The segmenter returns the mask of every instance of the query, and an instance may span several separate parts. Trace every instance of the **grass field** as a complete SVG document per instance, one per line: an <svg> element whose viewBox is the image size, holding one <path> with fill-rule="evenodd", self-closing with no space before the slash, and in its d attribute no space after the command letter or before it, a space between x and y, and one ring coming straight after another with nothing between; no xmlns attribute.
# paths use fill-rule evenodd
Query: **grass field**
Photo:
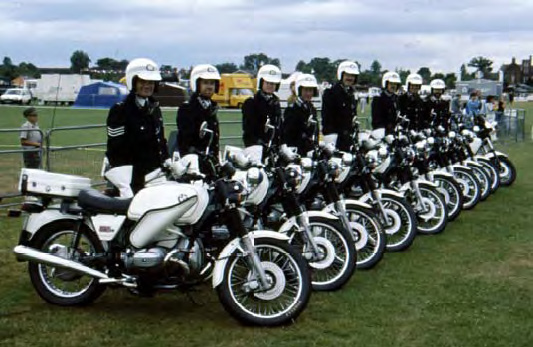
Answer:
<svg viewBox="0 0 533 347"><path fill-rule="evenodd" d="M134 297L123 290L108 290L94 305L84 308L62 308L45 304L32 289L26 270L26 263L16 263L11 251L17 242L22 220L0 217L0 345L11 346L246 346L457 346L533 346L533 241L531 203L533 199L533 183L532 144L530 140L522 143L507 143L501 148L510 155L518 170L518 178L512 187L499 189L494 195L471 211L466 211L439 236L419 236L408 251L396 254L386 254L382 262L373 270L357 273L344 289L333 293L314 293L308 308L294 325L273 329L243 327L226 314L219 303L215 293L206 285L191 295L195 304L183 293L162 294L151 299ZM55 126L100 123L105 120L105 112L58 109ZM0 107L0 128L20 126L20 118L14 116L21 109ZM51 109L42 109L41 114L41 128L49 124ZM166 120L173 121L173 112L165 112ZM221 119L236 117L240 114L222 114ZM9 144L11 140L3 137L0 144ZM533 107L528 107L529 116L533 115ZM526 130L532 126L528 118ZM3 170L1 181L7 176Z"/></svg>

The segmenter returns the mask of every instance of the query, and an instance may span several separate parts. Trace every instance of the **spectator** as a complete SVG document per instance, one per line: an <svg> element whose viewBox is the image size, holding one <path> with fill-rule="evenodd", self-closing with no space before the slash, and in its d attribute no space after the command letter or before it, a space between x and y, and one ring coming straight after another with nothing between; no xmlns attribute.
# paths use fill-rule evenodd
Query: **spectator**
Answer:
<svg viewBox="0 0 533 347"><path fill-rule="evenodd" d="M23 157L25 168L39 168L41 165L41 156L42 134L37 123L38 119L38 115L37 111L33 106L24 110L23 114L27 121L21 126L20 138L23 149Z"/></svg>
<svg viewBox="0 0 533 347"><path fill-rule="evenodd" d="M461 100L461 94L456 94L452 100L451 105L451 111L454 115L455 114L461 113L461 103L460 98Z"/></svg>
<svg viewBox="0 0 533 347"><path fill-rule="evenodd" d="M495 101L494 96L490 95L488 96L487 96L483 112L481 112L485 114L487 120L491 121L495 120L495 110L494 112L495 105Z"/></svg>

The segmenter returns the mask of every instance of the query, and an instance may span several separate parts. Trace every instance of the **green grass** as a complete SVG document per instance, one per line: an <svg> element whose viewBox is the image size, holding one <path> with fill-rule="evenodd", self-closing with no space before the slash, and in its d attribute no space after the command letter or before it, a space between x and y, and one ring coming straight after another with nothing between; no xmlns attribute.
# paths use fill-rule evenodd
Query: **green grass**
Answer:
<svg viewBox="0 0 533 347"><path fill-rule="evenodd" d="M151 299L134 297L125 290L109 290L94 304L85 308L64 308L48 305L39 298L31 286L24 263L17 263L10 252L17 242L22 219L0 218L0 345L13 346L100 346L104 345L159 346L366 346L533 346L533 242L531 204L533 200L533 184L532 143L528 141L523 143L506 143L503 149L510 155L518 170L518 179L512 187L499 189L494 195L471 211L464 211L441 235L418 237L407 252L386 255L374 270L357 272L344 289L331 293L314 293L308 308L293 326L271 329L243 327L225 313L212 289L207 284L191 295L200 305L191 302L184 293L161 294ZM79 113L84 121L105 115L85 115L80 111L62 110L67 118ZM0 108L0 119L4 118L4 108Z"/></svg>

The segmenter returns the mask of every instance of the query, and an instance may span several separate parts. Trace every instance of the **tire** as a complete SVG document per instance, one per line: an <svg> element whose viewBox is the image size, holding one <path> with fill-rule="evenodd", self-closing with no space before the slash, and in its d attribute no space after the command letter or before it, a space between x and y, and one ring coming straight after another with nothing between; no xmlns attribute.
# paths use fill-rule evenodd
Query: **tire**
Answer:
<svg viewBox="0 0 533 347"><path fill-rule="evenodd" d="M356 268L357 257L356 250L352 235L350 231L346 230L339 220L334 220L318 216L309 216L309 226L320 251L324 254L323 259L319 261L308 261L311 273L312 289L318 291L331 291L338 290L348 282L352 276ZM304 245L304 258L310 251Z"/></svg>
<svg viewBox="0 0 533 347"><path fill-rule="evenodd" d="M356 265L357 269L370 269L377 265L384 256L387 239L383 228L378 218L372 210L354 204L346 203L346 211L347 217L351 225L351 231L355 241L355 245L357 253L357 258Z"/></svg>
<svg viewBox="0 0 533 347"><path fill-rule="evenodd" d="M229 260L224 271L224 279L217 289L219 299L226 311L236 319L245 324L263 326L276 326L291 323L298 317L308 304L311 293L311 282L307 263L303 258L298 248L293 247L285 241L267 238L256 238L254 242L256 250L268 276L276 280L273 288L262 292L244 291L242 283L233 283L239 281L245 282L250 275L251 271L245 258L233 255ZM264 309L268 303L279 311L274 312ZM284 295L290 297L290 303L279 298ZM288 290L287 284L293 285L294 290ZM277 287L280 283L284 287ZM283 290L278 293L279 289Z"/></svg>
<svg viewBox="0 0 533 347"><path fill-rule="evenodd" d="M479 183L476 177L470 169L466 168L458 167L454 167L453 171L454 177L461 187L461 189L463 196L463 204L462 208L465 210L471 210L476 206L480 199L480 192Z"/></svg>
<svg viewBox="0 0 533 347"><path fill-rule="evenodd" d="M55 268L51 266L30 262L28 266L29 273L32 284L39 295L46 301L52 304L63 306L80 306L87 305L91 303L101 296L105 289L105 285L100 284L97 279L82 275L66 269ZM60 237L65 237L64 242L68 245L66 248L58 249L55 253L60 255L66 252L70 253L70 243L75 227L75 222L71 221L61 221L46 226L38 231L31 243L31 247L35 248L42 251L48 251L54 240L58 242ZM104 251L102 244L94 233L87 226L83 225L80 228L81 237L78 249L82 249L87 253L103 253ZM81 286L84 287L76 291L69 288L69 284L78 284L82 282L87 283ZM66 284L63 288L57 287L62 284ZM79 256L80 252L76 250L76 255ZM54 283L55 279L60 283ZM54 246L60 243L53 243Z"/></svg>
<svg viewBox="0 0 533 347"><path fill-rule="evenodd" d="M420 184L419 187L422 198L424 200L424 204L429 210L417 212L417 231L421 234L429 235L441 233L446 227L448 216L446 204L444 198L437 189L429 185L424 184ZM413 204L413 208L419 203L415 200Z"/></svg>
<svg viewBox="0 0 533 347"><path fill-rule="evenodd" d="M408 249L414 241L417 229L417 218L415 212L408 202L404 199L391 194L383 193L381 197L387 216L382 216L383 220L384 229L387 236L386 250L393 252L402 251ZM387 221L393 223L391 224L385 222L385 217L388 217Z"/></svg>
<svg viewBox="0 0 533 347"><path fill-rule="evenodd" d="M491 192L491 185L492 183L489 176L485 171L483 168L476 166L471 166L467 165L471 170L472 168L472 172L478 180L480 189L480 201L484 201L490 196Z"/></svg>
<svg viewBox="0 0 533 347"><path fill-rule="evenodd" d="M483 158L477 158L478 163L482 165L485 170L486 173L490 176L491 182L491 193L495 193L499 187L500 185L500 179L499 172L496 167L489 159Z"/></svg>
<svg viewBox="0 0 533 347"><path fill-rule="evenodd" d="M513 164L508 158L503 156L498 156L499 162L499 168L500 184L503 186L509 186L513 184L516 179L516 175L517 175L515 166Z"/></svg>
<svg viewBox="0 0 533 347"><path fill-rule="evenodd" d="M434 182L439 186L438 190L445 200L448 212L448 222L455 220L460 214L462 210L464 199L462 192L461 187L457 181L453 177L443 176L436 174L432 177L434 177Z"/></svg>

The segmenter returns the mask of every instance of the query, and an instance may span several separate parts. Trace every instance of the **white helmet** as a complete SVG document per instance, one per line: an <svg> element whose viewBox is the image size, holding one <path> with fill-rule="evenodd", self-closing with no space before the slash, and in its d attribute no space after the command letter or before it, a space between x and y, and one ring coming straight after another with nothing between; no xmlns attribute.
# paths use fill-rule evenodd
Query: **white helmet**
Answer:
<svg viewBox="0 0 533 347"><path fill-rule="evenodd" d="M191 72L190 79L190 87L193 92L197 92L199 90L198 85L198 79L209 80L215 80L215 93L218 93L219 89L220 81L221 77L216 67L212 65L208 64L201 64L194 67Z"/></svg>
<svg viewBox="0 0 533 347"><path fill-rule="evenodd" d="M274 65L269 64L262 66L259 70L257 74L257 90L261 90L263 80L269 82L277 84L276 91L278 90L282 79L282 74L280 69Z"/></svg>
<svg viewBox="0 0 533 347"><path fill-rule="evenodd" d="M304 87L314 88L314 97L318 97L318 84L316 79L313 75L309 74L301 74L296 78L295 85L295 89L299 97L300 95L301 97L301 88Z"/></svg>
<svg viewBox="0 0 533 347"><path fill-rule="evenodd" d="M385 73L382 78L382 88L386 89L385 88L387 87L387 83L394 83L401 84L401 80L399 74L393 71L391 71L386 73Z"/></svg>
<svg viewBox="0 0 533 347"><path fill-rule="evenodd" d="M444 90L446 87L445 82L441 79L435 79L430 82L430 86L432 90L435 89L440 89Z"/></svg>
<svg viewBox="0 0 533 347"><path fill-rule="evenodd" d="M150 59L144 58L138 58L133 60L127 65L125 73L126 75L126 85L129 90L133 90L134 86L134 78L136 77L140 78L144 80L153 81L157 82L162 80L158 65L154 61Z"/></svg>
<svg viewBox="0 0 533 347"><path fill-rule="evenodd" d="M358 65L354 62L350 61L344 61L339 64L337 71L337 79L342 81L342 77L343 73L358 75L360 74Z"/></svg>
<svg viewBox="0 0 533 347"><path fill-rule="evenodd" d="M406 84L408 91L411 84L416 85L422 86L423 82L422 76L416 73L411 73L413 74L409 74L406 80Z"/></svg>

